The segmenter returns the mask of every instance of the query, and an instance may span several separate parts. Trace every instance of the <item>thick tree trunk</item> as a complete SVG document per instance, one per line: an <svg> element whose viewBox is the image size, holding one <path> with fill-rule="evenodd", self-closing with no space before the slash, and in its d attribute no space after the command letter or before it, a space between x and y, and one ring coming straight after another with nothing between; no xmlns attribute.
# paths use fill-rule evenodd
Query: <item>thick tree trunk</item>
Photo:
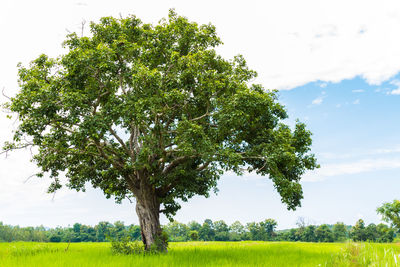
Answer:
<svg viewBox="0 0 400 267"><path fill-rule="evenodd" d="M141 230L141 234L143 242L147 251L153 246L158 250L166 250L166 243L162 238L162 232L159 219L160 209L160 204L154 191L149 188L146 190L141 190L140 194L136 195L136 211L139 219Z"/></svg>

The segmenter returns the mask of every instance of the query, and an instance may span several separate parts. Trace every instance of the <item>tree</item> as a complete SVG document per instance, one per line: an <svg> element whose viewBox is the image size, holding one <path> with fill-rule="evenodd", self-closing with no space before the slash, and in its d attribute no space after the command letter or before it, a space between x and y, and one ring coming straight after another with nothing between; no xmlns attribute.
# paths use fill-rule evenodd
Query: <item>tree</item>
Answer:
<svg viewBox="0 0 400 267"><path fill-rule="evenodd" d="M196 241L200 238L199 237L198 231L194 230L191 230L188 234L189 237L191 241Z"/></svg>
<svg viewBox="0 0 400 267"><path fill-rule="evenodd" d="M97 242L102 242L106 241L107 237L109 237L110 233L110 229L114 226L112 224L106 221L101 221L95 226L96 236Z"/></svg>
<svg viewBox="0 0 400 267"><path fill-rule="evenodd" d="M345 241L347 238L348 233L347 232L346 226L342 222L338 222L333 226L332 233L333 231L334 240L337 241Z"/></svg>
<svg viewBox="0 0 400 267"><path fill-rule="evenodd" d="M178 221L174 221L169 223L164 227L164 229L168 236L171 241L179 241L179 242L183 241L187 241L188 239L189 228L185 224L177 222Z"/></svg>
<svg viewBox="0 0 400 267"><path fill-rule="evenodd" d="M333 242L334 240L333 234L328 225L327 224L323 224L319 226L318 226L315 231L316 240L320 242Z"/></svg>
<svg viewBox="0 0 400 267"><path fill-rule="evenodd" d="M238 221L235 221L235 222L231 224L230 229L230 238L228 238L232 241L239 241L245 239L245 229L243 225Z"/></svg>
<svg viewBox="0 0 400 267"><path fill-rule="evenodd" d="M215 238L216 241L225 241L229 240L229 228L227 224L222 220L218 221L216 221L214 222Z"/></svg>
<svg viewBox="0 0 400 267"><path fill-rule="evenodd" d="M354 241L366 241L367 237L366 236L365 228L365 224L363 220L361 219L360 218L352 228L351 227L350 235Z"/></svg>
<svg viewBox="0 0 400 267"><path fill-rule="evenodd" d="M317 238L315 234L317 227L313 225L307 225L309 226L305 226L303 229L301 237L301 241L310 242L316 242L317 240Z"/></svg>
<svg viewBox="0 0 400 267"><path fill-rule="evenodd" d="M275 234L275 232L274 232L277 225L277 222L273 219L267 219L259 223L260 229L263 233L263 240L271 240L272 238Z"/></svg>
<svg viewBox="0 0 400 267"><path fill-rule="evenodd" d="M381 207L377 208L377 213L381 215L382 216L382 220L386 222L391 223L393 227L397 228L398 231L400 231L400 200L394 200L392 203L388 202L389 203L384 203Z"/></svg>
<svg viewBox="0 0 400 267"><path fill-rule="evenodd" d="M379 223L376 228L378 234L377 242L388 243L393 241L394 237L394 230L393 228L389 228L386 224Z"/></svg>
<svg viewBox="0 0 400 267"><path fill-rule="evenodd" d="M192 231L199 231L201 227L201 223L200 225L199 223L195 221L192 221L187 224L188 228Z"/></svg>
<svg viewBox="0 0 400 267"><path fill-rule="evenodd" d="M204 241L213 241L215 236L214 226L212 220L208 219L206 219L201 227L199 231L199 238Z"/></svg>
<svg viewBox="0 0 400 267"><path fill-rule="evenodd" d="M42 54L27 67L19 65L19 78L20 92L4 107L18 115L19 123L12 140L5 144L3 152L33 146L33 161L42 169L36 176L41 177L48 173L53 180L48 192L54 192L62 187L59 176L64 173L68 181L67 186L72 189L83 190L88 182L94 187L102 189L107 197L114 196L117 202L127 197L136 200L136 210L141 228L142 239L147 250L162 237L159 217L162 212L171 219L180 207L178 200L186 201L195 195L209 196L209 190L216 189L217 181L225 171L232 171L240 176L245 171L267 176L271 179L283 202L292 210L299 206L303 197L302 188L299 182L305 171L317 167L315 156L309 153L312 141L311 134L303 123L297 122L292 129L281 122L288 117L283 106L277 102L277 92L265 90L261 85L249 84L257 74L248 68L243 56L237 56L232 60L225 60L215 52L214 48L222 43L213 25L199 25L170 11L169 16L157 25L144 24L134 16L118 19L107 17L100 19L99 23L90 23L91 37L80 37L75 33L68 35L64 45L66 54L54 59ZM166 244L161 239L161 248Z"/></svg>
<svg viewBox="0 0 400 267"><path fill-rule="evenodd" d="M377 239L378 237L379 239L377 228L375 224L371 223L365 229L365 237L367 241L375 242Z"/></svg>

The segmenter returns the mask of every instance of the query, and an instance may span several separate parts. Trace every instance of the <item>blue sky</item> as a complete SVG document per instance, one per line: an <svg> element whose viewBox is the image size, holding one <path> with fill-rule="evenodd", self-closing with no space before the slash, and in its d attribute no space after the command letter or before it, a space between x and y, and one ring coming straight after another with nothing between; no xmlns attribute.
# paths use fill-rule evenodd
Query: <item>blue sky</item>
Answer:
<svg viewBox="0 0 400 267"><path fill-rule="evenodd" d="M0 3L0 31L7 39L0 43L0 87L10 96L18 91L16 66L18 62L26 64L41 53L57 56L62 53L61 43L68 31L80 31L82 21L98 20L102 16L135 14L145 22L156 22L167 15L169 8L174 7L178 13L200 23L213 22L224 43L217 51L228 59L241 52L247 60L248 65L260 74L254 82L263 84L265 88L279 88L279 101L285 105L290 118L285 122L292 125L297 118L308 125L313 134L313 151L322 167L303 176L304 201L297 211L287 211L268 178L251 175L237 176L227 173L220 179L218 195L212 194L210 198L196 197L184 204L175 218L183 223L192 220L202 221L207 218L218 220L222 219L229 223L239 220L243 223L271 218L277 219L279 229L293 227L300 216L314 224L342 222L353 224L361 217L368 223L378 223L380 219L375 211L377 206L399 197L400 179L400 138L399 134L400 96L400 1L375 1L356 0L352 1L285 0L281 1L215 1L207 0L200 2L174 0L164 1L132 1L114 0L111 6L108 1L83 0L79 1L21 0L5 0ZM0 220L7 224L61 226L79 222L93 225L103 220L112 222L121 220L129 224L138 222L133 205L127 201L120 205L106 199L100 191L89 188L85 193L63 189L54 196L45 193L50 180L27 178L36 171L30 160L30 151L20 151L0 158ZM0 117L0 143L9 140L11 131L18 122L7 120L4 113ZM1 96L0 102L7 100Z"/></svg>

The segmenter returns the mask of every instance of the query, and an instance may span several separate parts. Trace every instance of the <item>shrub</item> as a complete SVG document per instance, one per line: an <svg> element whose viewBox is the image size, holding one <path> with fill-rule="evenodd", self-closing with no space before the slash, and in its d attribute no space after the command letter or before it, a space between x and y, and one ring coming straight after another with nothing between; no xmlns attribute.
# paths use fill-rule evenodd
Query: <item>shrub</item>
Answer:
<svg viewBox="0 0 400 267"><path fill-rule="evenodd" d="M129 241L129 239L123 239L125 240L116 241L112 241L111 244L111 249L113 253L118 254L123 254L127 255L132 254L140 254L145 252L145 248L143 243L140 241Z"/></svg>

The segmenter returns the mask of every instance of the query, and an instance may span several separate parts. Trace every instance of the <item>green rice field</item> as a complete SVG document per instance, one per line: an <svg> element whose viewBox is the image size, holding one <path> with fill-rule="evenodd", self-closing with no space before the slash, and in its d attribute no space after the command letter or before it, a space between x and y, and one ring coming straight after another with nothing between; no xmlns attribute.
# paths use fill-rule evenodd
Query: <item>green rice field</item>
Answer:
<svg viewBox="0 0 400 267"><path fill-rule="evenodd" d="M167 267L202 266L216 266L220 267L227 266L293 266L399 266L400 244L339 243L311 243L289 242L193 242L171 243L168 254L138 255L118 255L112 254L109 243L71 243L67 251L68 243L40 243L28 242L0 243L0 267L23 266L35 267L50 266L86 266L163 266Z"/></svg>

